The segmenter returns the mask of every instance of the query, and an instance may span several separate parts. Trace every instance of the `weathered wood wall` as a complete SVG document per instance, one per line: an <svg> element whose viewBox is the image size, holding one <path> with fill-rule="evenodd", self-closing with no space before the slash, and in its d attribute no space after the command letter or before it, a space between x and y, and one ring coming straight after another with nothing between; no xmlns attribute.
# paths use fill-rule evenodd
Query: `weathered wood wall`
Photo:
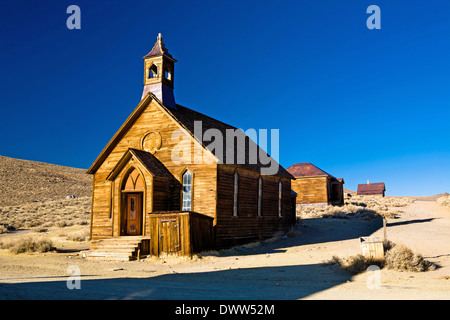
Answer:
<svg viewBox="0 0 450 320"><path fill-rule="evenodd" d="M237 169L239 177L238 208L238 215L233 217L234 174L236 170L236 166L224 165L219 165L218 170L216 244L218 248L227 247L255 240L258 240L274 236L278 232L287 232L293 223L293 212L291 206L291 180L286 178L281 178L282 184L282 212L280 218L278 210L278 183L281 177L271 176L262 176L263 185L262 206L262 215L258 217L258 182L260 175L256 172L240 168Z"/></svg>
<svg viewBox="0 0 450 320"><path fill-rule="evenodd" d="M158 213L147 214L146 221L147 221L146 228L149 234L151 234L150 243L150 255L156 256L167 255L190 256L195 253L214 248L214 241L213 220L211 217L193 212L162 212Z"/></svg>
<svg viewBox="0 0 450 320"><path fill-rule="evenodd" d="M153 188L153 195L150 195L150 198L153 198L153 206L152 211L168 211L169 209L169 204L170 184L169 186L170 180L168 179L155 177L154 179Z"/></svg>
<svg viewBox="0 0 450 320"><path fill-rule="evenodd" d="M292 181L292 190L297 193L297 198L296 200L297 204L322 203L328 203L329 196L328 195L328 177L306 177L304 178L298 178Z"/></svg>

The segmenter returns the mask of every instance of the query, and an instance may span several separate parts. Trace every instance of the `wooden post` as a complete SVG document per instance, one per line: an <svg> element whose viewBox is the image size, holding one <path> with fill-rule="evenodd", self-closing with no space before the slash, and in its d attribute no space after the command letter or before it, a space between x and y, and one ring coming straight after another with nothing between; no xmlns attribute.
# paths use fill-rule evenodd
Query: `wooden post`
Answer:
<svg viewBox="0 0 450 320"><path fill-rule="evenodd" d="M387 241L387 237L386 226L387 221L385 217L383 217L383 225L384 237L384 241Z"/></svg>

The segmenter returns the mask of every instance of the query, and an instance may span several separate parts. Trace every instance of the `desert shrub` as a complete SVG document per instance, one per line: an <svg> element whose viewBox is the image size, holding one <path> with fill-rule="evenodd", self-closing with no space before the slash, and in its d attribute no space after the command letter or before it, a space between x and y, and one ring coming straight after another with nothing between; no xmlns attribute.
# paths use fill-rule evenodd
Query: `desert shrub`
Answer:
<svg viewBox="0 0 450 320"><path fill-rule="evenodd" d="M34 228L40 226L42 223L43 222L38 219L33 219L29 218L31 219L26 220L25 225L26 228Z"/></svg>
<svg viewBox="0 0 450 320"><path fill-rule="evenodd" d="M357 196L348 201L347 200L343 206L329 206L323 207L313 206L297 207L297 215L304 218L312 217L313 218L319 217L343 219L360 218L367 220L379 217L390 218L397 218L399 213L402 212L397 208L407 206L415 201L409 198L367 197Z"/></svg>
<svg viewBox="0 0 450 320"><path fill-rule="evenodd" d="M62 228L69 226L72 226L74 223L72 221L68 220L60 220L55 223L56 228L57 227Z"/></svg>
<svg viewBox="0 0 450 320"><path fill-rule="evenodd" d="M9 232L6 226L2 225L0 225L0 234L8 233Z"/></svg>
<svg viewBox="0 0 450 320"><path fill-rule="evenodd" d="M8 233L16 230L16 227L12 225L7 224L3 224L1 225L0 226L0 234L4 233Z"/></svg>
<svg viewBox="0 0 450 320"><path fill-rule="evenodd" d="M384 241L383 239L383 246L384 252L386 252L392 249L395 245L395 243L389 240L385 239Z"/></svg>
<svg viewBox="0 0 450 320"><path fill-rule="evenodd" d="M347 204L343 206L328 206L323 208L315 207L304 207L299 210L301 216L309 216L326 218L345 219L360 218L368 220L375 218L379 216L378 212L367 208L363 206L359 206L354 204Z"/></svg>
<svg viewBox="0 0 450 320"><path fill-rule="evenodd" d="M43 233L48 231L48 229L42 226L38 226L40 227L31 228L33 229L30 231L37 233Z"/></svg>
<svg viewBox="0 0 450 320"><path fill-rule="evenodd" d="M367 258L360 254L346 258L341 258L334 255L331 260L324 262L329 265L335 265L347 272L354 275L366 271L369 266L376 265L381 268L385 267L389 269L400 271L407 271L418 272L431 271L436 269L437 265L424 259L421 255L416 254L412 251L403 245L397 245L391 241L384 241L383 245L385 252L385 260L375 260Z"/></svg>
<svg viewBox="0 0 450 320"><path fill-rule="evenodd" d="M72 221L73 225L77 225L84 226L89 224L89 222L84 219L80 218L76 218Z"/></svg>
<svg viewBox="0 0 450 320"><path fill-rule="evenodd" d="M435 270L436 269L436 265L424 259L420 254L416 254L408 248L402 245L395 245L389 250L387 252L385 256L385 264L387 268L399 271L408 271L419 272Z"/></svg>
<svg viewBox="0 0 450 320"><path fill-rule="evenodd" d="M68 240L76 242L83 242L89 240L90 234L89 230L85 230L81 231L67 235L66 238Z"/></svg>
<svg viewBox="0 0 450 320"><path fill-rule="evenodd" d="M13 239L9 239L8 241L4 241L0 242L0 247L5 249L9 249L10 252L17 254L28 252L47 252L53 249L53 244L51 240L45 239L36 239L27 235L26 237L16 237Z"/></svg>
<svg viewBox="0 0 450 320"><path fill-rule="evenodd" d="M382 268L384 262L375 260L369 259L360 254L346 258L341 258L334 255L331 260L327 261L326 264L331 265L335 265L347 272L353 275L361 273L367 270L368 267L372 265L377 265Z"/></svg>

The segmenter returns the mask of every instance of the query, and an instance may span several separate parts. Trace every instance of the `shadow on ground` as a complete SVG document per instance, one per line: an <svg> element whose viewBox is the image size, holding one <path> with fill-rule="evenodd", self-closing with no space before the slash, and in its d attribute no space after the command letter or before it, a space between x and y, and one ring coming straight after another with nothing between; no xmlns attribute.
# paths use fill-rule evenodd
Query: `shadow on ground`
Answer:
<svg viewBox="0 0 450 320"><path fill-rule="evenodd" d="M196 273L175 273L146 278L124 278L96 279L82 278L80 290L68 290L66 280L55 278L55 280L31 282L14 284L4 283L0 284L0 299L122 299L191 300L229 300L242 299L259 300L263 299L276 300L287 300L300 299L349 281L352 276L340 270L320 264L307 264L303 265L238 269L230 269ZM323 243L346 240L370 235L382 227L382 219L373 219L368 221L361 219L342 220L338 219L303 219L303 226L297 226L298 235L271 242L263 242L255 247L245 247L222 251L219 256L249 255L285 252L288 248L302 245Z"/></svg>
<svg viewBox="0 0 450 320"><path fill-rule="evenodd" d="M396 226L413 224L418 223L423 223L430 222L436 219L440 219L438 218L429 218L425 219L417 219L404 221L388 223L387 226L390 227Z"/></svg>
<svg viewBox="0 0 450 320"><path fill-rule="evenodd" d="M237 299L258 300L290 300L303 298L315 293L325 290L350 280L351 276L339 270L314 264L308 265L222 270L218 271L196 273L170 274L147 278L81 279L81 289L68 290L67 285L67 280L62 280L8 284L4 283L0 284L0 299L57 299L61 300L70 299L145 299L168 300L233 300Z"/></svg>
<svg viewBox="0 0 450 320"><path fill-rule="evenodd" d="M348 219L320 218L303 219L301 224L297 224L294 230L300 235L290 237L288 236L283 239L275 241L262 241L258 246L250 248L245 245L229 250L224 250L220 251L220 256L246 255L249 254L265 254L286 252L288 248L304 245L314 244L318 244L336 241L342 241L352 239L356 239L368 236L383 227L383 222L381 217L368 220L360 219Z"/></svg>

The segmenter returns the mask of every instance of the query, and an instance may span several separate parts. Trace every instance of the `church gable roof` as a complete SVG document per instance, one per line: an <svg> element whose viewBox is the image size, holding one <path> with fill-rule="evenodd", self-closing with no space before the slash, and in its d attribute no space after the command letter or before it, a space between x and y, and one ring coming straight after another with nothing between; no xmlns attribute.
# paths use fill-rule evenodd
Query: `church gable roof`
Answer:
<svg viewBox="0 0 450 320"><path fill-rule="evenodd" d="M157 159L154 155L148 152L136 149L129 148L129 150L152 175L157 177L174 178L170 171L166 168L162 162Z"/></svg>
<svg viewBox="0 0 450 320"><path fill-rule="evenodd" d="M158 106L183 129L189 134L205 149L215 156L215 152L211 152L202 141L201 137L196 137L195 126L195 121L201 121L202 125L202 135L209 129L216 129L220 131L224 139L226 138L226 129L237 130L232 126L183 106L177 104L177 109L169 108L165 107L152 93L148 93L121 127L92 165L87 172L93 174L100 166L115 146L129 129L152 100L156 101ZM250 148L255 148L259 152L266 154L256 143L246 136L245 150L238 150L238 146L235 142L234 156L239 152L245 152L246 158L246 162L242 164L237 162L237 165L254 170L259 170L264 167L269 167L261 163L258 155L258 160L256 164L250 163L248 156ZM287 177L293 180L293 176L280 165L276 175ZM227 153L223 151L223 163L230 163L229 159L225 159ZM224 140L223 146L225 149L226 145ZM273 158L271 161L275 161Z"/></svg>
<svg viewBox="0 0 450 320"><path fill-rule="evenodd" d="M169 170L152 154L148 152L140 150L129 148L124 154L110 173L107 178L107 180L114 180L123 168L130 160L133 156L153 177L173 178L173 177Z"/></svg>

